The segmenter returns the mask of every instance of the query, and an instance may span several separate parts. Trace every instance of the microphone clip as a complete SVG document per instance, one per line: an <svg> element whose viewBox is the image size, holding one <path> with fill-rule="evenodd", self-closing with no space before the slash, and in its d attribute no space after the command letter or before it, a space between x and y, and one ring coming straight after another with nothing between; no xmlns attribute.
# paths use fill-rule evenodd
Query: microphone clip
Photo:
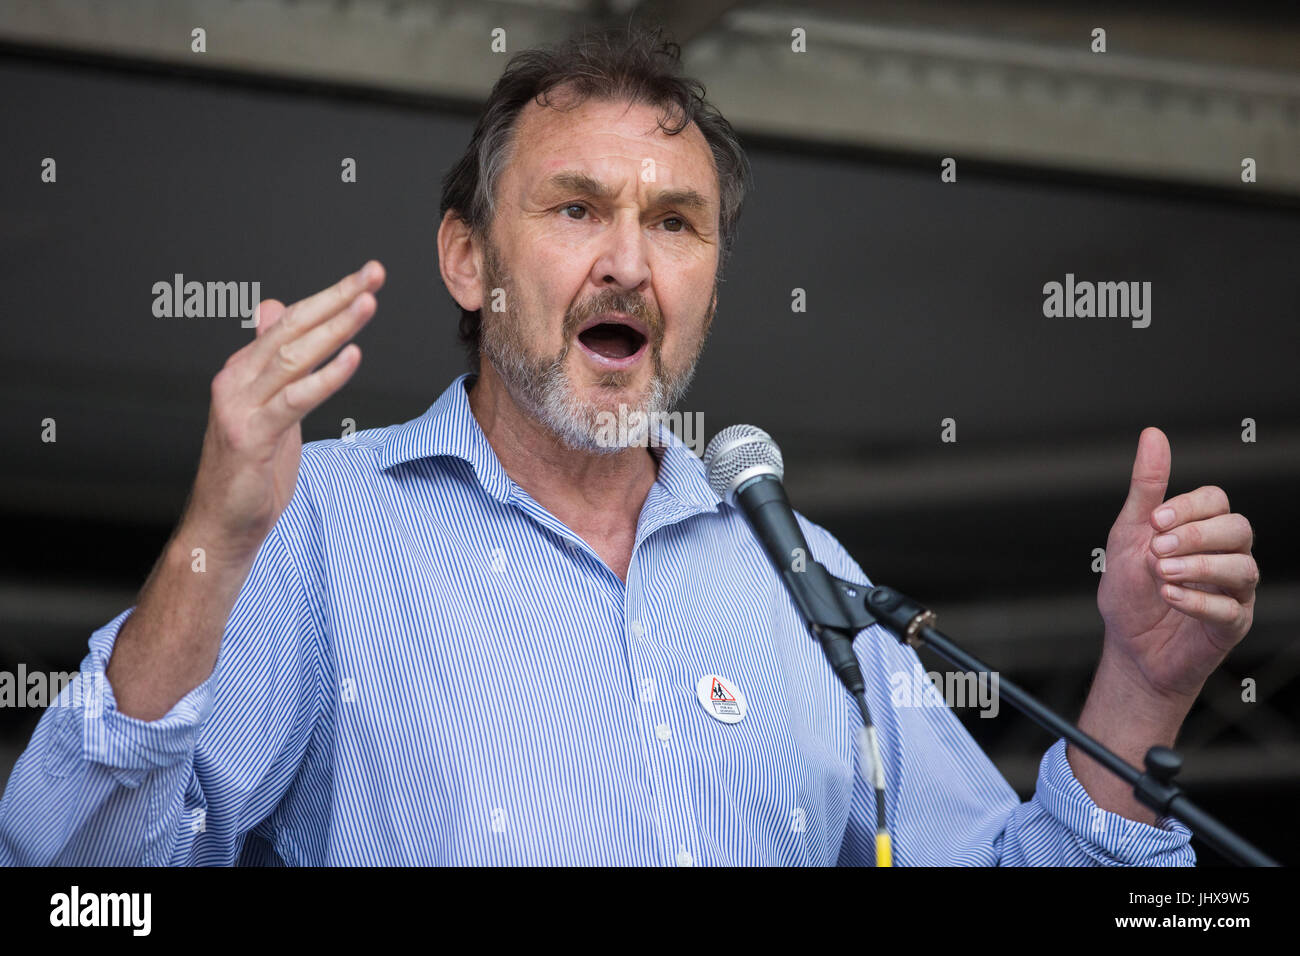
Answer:
<svg viewBox="0 0 1300 956"><path fill-rule="evenodd" d="M829 628L842 632L855 633L875 623L880 623L903 643L917 648L924 643L923 630L935 626L937 619L935 613L914 600L889 587L861 585L833 576L818 562L810 562L808 570L816 569L815 574L824 575L831 591L837 596L835 607L801 608L808 619L823 628ZM786 571L786 574L807 573ZM817 593L824 593L823 589L817 589Z"/></svg>

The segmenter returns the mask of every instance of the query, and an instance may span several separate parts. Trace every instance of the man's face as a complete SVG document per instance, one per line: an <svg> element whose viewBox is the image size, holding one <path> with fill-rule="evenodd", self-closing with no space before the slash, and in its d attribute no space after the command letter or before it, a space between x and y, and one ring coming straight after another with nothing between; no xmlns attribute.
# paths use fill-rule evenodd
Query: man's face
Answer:
<svg viewBox="0 0 1300 956"><path fill-rule="evenodd" d="M715 310L719 241L719 189L708 144L694 124L672 137L658 128L660 109L623 102L589 101L567 112L530 103L519 116L512 158L500 180L491 238L485 243L482 353L501 377L517 404L573 447L595 452L612 451L609 428L601 428L600 413L661 412L671 410L689 383Z"/></svg>

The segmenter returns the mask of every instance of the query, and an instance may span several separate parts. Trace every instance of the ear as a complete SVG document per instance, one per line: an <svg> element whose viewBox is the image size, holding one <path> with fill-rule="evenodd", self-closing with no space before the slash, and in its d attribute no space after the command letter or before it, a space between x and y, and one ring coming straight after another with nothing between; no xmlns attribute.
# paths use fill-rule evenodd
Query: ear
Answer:
<svg viewBox="0 0 1300 956"><path fill-rule="evenodd" d="M476 311L482 308L484 297L481 285L481 261L467 225L454 211L449 209L441 222L437 235L437 245L440 271L443 281L454 300L465 310Z"/></svg>

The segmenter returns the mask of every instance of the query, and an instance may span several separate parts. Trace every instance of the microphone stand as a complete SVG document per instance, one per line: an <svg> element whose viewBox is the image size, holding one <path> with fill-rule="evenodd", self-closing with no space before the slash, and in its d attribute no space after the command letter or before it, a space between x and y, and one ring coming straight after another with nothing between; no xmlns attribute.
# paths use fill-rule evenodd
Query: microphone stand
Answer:
<svg viewBox="0 0 1300 956"><path fill-rule="evenodd" d="M999 695L1053 735L1063 737L1133 787L1134 797L1160 815L1175 817L1223 856L1243 866L1276 866L1280 865L1193 803L1172 779L1182 767L1182 757L1168 747L1154 746L1144 755L1145 772L1134 768L1109 749L1054 712L1011 681L999 678ZM815 567L838 587L840 608L803 609L810 617L829 657L842 656L855 633L878 622L904 644L915 647L926 644L951 663L966 671L991 672L991 668L965 651L935 627L935 613L887 586L865 587L829 575L822 566ZM832 655L831 643L840 654Z"/></svg>

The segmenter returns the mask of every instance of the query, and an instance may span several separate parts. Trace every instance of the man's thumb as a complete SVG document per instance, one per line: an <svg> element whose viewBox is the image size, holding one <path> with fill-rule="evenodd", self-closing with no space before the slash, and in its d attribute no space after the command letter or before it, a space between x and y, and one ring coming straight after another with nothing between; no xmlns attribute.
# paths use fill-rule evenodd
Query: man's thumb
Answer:
<svg viewBox="0 0 1300 956"><path fill-rule="evenodd" d="M1141 433L1132 472L1129 493L1120 517L1127 522L1145 524L1149 522L1151 512L1164 501L1171 469L1171 451L1167 437L1159 428L1148 427Z"/></svg>

